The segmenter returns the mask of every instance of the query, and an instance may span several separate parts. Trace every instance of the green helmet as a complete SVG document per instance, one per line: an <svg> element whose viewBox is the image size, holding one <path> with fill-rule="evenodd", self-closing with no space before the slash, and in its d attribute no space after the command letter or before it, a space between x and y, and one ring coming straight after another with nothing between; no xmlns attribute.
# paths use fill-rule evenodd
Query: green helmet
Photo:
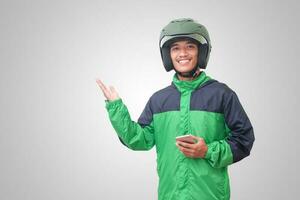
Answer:
<svg viewBox="0 0 300 200"><path fill-rule="evenodd" d="M172 20L169 24L165 26L161 32L160 37L159 43L162 60L166 71L169 71L175 68L174 67L170 55L170 50L169 46L174 42L181 39L189 39L193 41L198 44L198 62L193 71L196 71L197 68L205 69L208 62L211 49L211 44L208 32L206 28L192 19L188 18L183 18L181 19Z"/></svg>

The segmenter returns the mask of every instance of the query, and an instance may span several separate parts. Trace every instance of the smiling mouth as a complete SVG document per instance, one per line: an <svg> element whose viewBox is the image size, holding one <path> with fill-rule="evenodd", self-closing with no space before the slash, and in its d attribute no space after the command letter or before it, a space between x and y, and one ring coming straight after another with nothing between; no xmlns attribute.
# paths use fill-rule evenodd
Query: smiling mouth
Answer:
<svg viewBox="0 0 300 200"><path fill-rule="evenodd" d="M178 63L180 64L184 64L182 65L189 63L191 61L189 59L185 59L183 60L179 60Z"/></svg>

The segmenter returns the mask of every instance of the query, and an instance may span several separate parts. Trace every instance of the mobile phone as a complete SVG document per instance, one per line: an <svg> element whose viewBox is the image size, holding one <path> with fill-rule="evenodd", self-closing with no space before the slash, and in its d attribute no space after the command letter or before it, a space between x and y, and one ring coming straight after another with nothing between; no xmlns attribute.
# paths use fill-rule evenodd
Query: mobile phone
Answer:
<svg viewBox="0 0 300 200"><path fill-rule="evenodd" d="M192 136L193 135L187 134L189 135L184 135L176 137L176 141L179 141L188 143L192 144L197 142L196 141Z"/></svg>

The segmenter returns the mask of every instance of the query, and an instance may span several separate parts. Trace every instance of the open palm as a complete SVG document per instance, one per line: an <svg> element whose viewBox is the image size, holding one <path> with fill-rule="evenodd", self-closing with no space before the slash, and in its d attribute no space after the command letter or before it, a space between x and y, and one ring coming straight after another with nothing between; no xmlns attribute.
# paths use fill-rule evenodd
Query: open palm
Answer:
<svg viewBox="0 0 300 200"><path fill-rule="evenodd" d="M105 86L103 82L99 79L96 79L96 81L98 85L102 91L107 100L112 101L120 98L117 92L113 86L108 86L110 87Z"/></svg>

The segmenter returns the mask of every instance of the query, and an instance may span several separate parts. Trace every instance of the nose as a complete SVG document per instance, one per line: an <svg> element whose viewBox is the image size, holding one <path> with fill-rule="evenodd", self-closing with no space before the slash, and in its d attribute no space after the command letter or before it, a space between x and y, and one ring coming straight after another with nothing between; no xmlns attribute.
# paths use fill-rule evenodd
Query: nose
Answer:
<svg viewBox="0 0 300 200"><path fill-rule="evenodd" d="M187 52L186 48L181 48L179 52L179 57L183 57L187 56L188 53Z"/></svg>

